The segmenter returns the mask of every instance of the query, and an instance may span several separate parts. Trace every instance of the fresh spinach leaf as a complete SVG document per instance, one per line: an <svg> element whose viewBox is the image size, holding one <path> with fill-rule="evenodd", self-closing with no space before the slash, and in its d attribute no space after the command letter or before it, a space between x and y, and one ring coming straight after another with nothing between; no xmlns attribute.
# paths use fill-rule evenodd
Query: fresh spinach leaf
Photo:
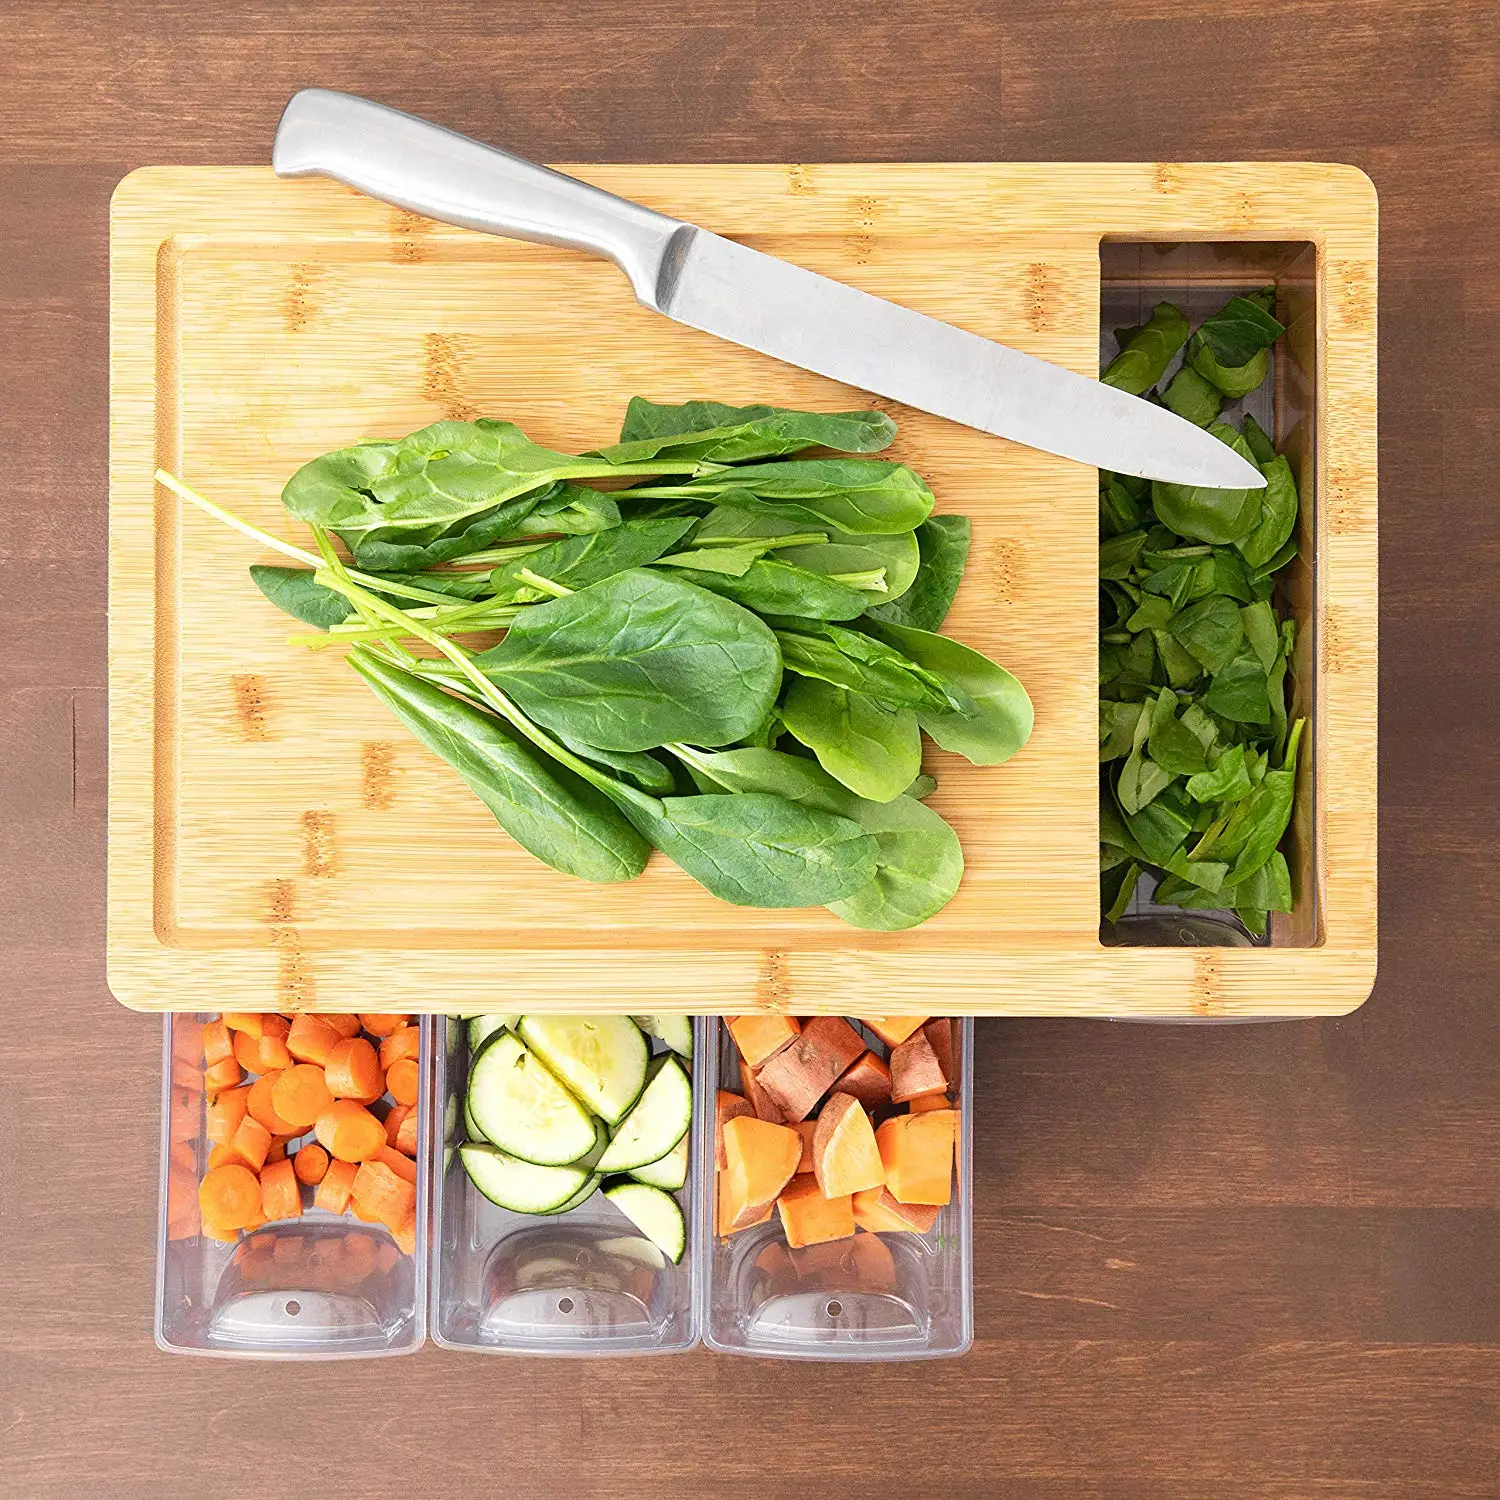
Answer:
<svg viewBox="0 0 1500 1500"><path fill-rule="evenodd" d="M1277 457L1275 449L1270 437L1251 414L1247 412L1243 418L1241 430L1255 462L1263 469Z"/></svg>
<svg viewBox="0 0 1500 1500"><path fill-rule="evenodd" d="M867 611L871 618L930 631L939 630L947 615L966 567L971 538L971 522L965 515L935 514L927 517L915 531L921 559L917 574L911 586L898 600L874 605Z"/></svg>
<svg viewBox="0 0 1500 1500"><path fill-rule="evenodd" d="M1164 770L1175 776L1192 776L1209 768L1205 749L1199 738L1177 716L1177 695L1169 689L1162 689L1151 710L1147 748L1150 758Z"/></svg>
<svg viewBox="0 0 1500 1500"><path fill-rule="evenodd" d="M1299 504L1296 483L1286 457L1277 456L1261 467L1267 482L1262 499L1261 515L1254 528L1234 543L1250 569L1259 568L1271 562L1290 539L1297 520Z"/></svg>
<svg viewBox="0 0 1500 1500"><path fill-rule="evenodd" d="M1188 366L1229 400L1238 399L1256 390L1265 380L1269 370L1269 352L1264 348L1240 366L1225 366L1217 360L1208 345L1198 342L1196 335L1188 353Z"/></svg>
<svg viewBox="0 0 1500 1500"><path fill-rule="evenodd" d="M709 573L693 573L692 578L698 585L760 614L793 615L816 620L851 620L862 614L872 595L786 561L779 555L754 561L740 577Z"/></svg>
<svg viewBox="0 0 1500 1500"><path fill-rule="evenodd" d="M1190 776L1186 784L1187 794L1200 803L1228 803L1240 800L1251 792L1252 784L1246 765L1246 754L1243 745L1233 745L1225 748L1213 763L1211 768Z"/></svg>
<svg viewBox="0 0 1500 1500"><path fill-rule="evenodd" d="M1274 303L1274 286L1254 294L1233 297L1217 312L1205 320L1197 331L1196 338L1219 365L1226 367L1242 367L1255 356L1269 349L1286 329L1272 314L1270 308Z"/></svg>
<svg viewBox="0 0 1500 1500"><path fill-rule="evenodd" d="M1155 481L1152 487L1153 503L1158 519L1178 534L1211 543L1228 544L1248 535L1259 523L1262 507L1262 492L1257 489L1225 489ZM1206 429L1248 460L1252 457L1243 436L1227 424L1213 423Z"/></svg>
<svg viewBox="0 0 1500 1500"><path fill-rule="evenodd" d="M1208 708L1225 719L1238 723L1262 725L1271 723L1272 717L1266 672L1260 665L1251 648L1244 646L1235 658L1214 675L1203 700Z"/></svg>
<svg viewBox="0 0 1500 1500"><path fill-rule="evenodd" d="M958 891L964 872L963 848L955 832L941 816L912 796L902 795L884 803L860 800L854 813L861 828L876 841L875 870L871 880L850 895L827 903L829 910L855 927L876 931L901 931L920 925L946 906Z"/></svg>
<svg viewBox="0 0 1500 1500"><path fill-rule="evenodd" d="M926 670L883 640L828 623L779 621L776 635L787 671L805 678L812 678L870 696L893 708L926 708L948 713L967 706L967 699L957 694L950 694L942 678Z"/></svg>
<svg viewBox="0 0 1500 1500"><path fill-rule="evenodd" d="M1175 374L1163 393L1162 402L1168 409L1201 427L1206 427L1218 417L1223 403L1223 396L1212 383L1191 366L1185 364Z"/></svg>
<svg viewBox="0 0 1500 1500"><path fill-rule="evenodd" d="M693 517L655 519L633 519L611 529L563 538L495 567L490 577L495 596L504 601L527 602L549 597L542 591L532 587L518 576L523 569L575 590L619 573L657 560L674 546L694 526Z"/></svg>
<svg viewBox="0 0 1500 1500"><path fill-rule="evenodd" d="M1163 302L1156 306L1149 321L1142 327L1129 331L1121 351L1100 376L1101 382L1132 394L1142 395L1160 380L1171 360L1188 339L1189 325L1186 316L1172 304Z"/></svg>
<svg viewBox="0 0 1500 1500"><path fill-rule="evenodd" d="M1209 673L1217 673L1230 663L1239 651L1244 635L1240 609L1233 600L1223 594L1213 594L1187 606L1172 617L1169 630L1174 639Z"/></svg>
<svg viewBox="0 0 1500 1500"><path fill-rule="evenodd" d="M813 751L824 770L857 795L882 804L902 794L921 770L921 733L915 713L909 709L893 709L872 698L814 678L796 678L789 686L780 710L787 730L799 741Z"/></svg>
<svg viewBox="0 0 1500 1500"><path fill-rule="evenodd" d="M1143 871L1139 862L1127 861L1101 873L1101 908L1104 920L1112 924L1118 922L1128 910Z"/></svg>
<svg viewBox="0 0 1500 1500"><path fill-rule="evenodd" d="M659 405L637 396L629 402L619 443L596 451L597 456L616 462L638 462L666 454L730 464L782 455L817 446L848 453L870 453L886 448L894 438L897 425L881 411L817 413L760 405L736 407L710 401L691 401L678 405Z"/></svg>

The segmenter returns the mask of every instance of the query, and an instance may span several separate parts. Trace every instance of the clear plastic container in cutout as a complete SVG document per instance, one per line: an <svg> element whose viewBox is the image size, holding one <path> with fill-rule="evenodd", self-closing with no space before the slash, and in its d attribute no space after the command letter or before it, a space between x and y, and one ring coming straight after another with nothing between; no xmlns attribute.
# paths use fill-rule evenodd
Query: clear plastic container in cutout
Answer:
<svg viewBox="0 0 1500 1500"><path fill-rule="evenodd" d="M719 1352L791 1358L856 1361L919 1359L956 1355L967 1351L973 1338L972 1243L973 1019L956 1021L959 1125L954 1195L928 1233L858 1234L853 1238L788 1253L778 1217L723 1239L715 1234L713 1181L716 1120L712 1106L700 1112L697 1154L706 1167L700 1179L699 1225L703 1342ZM739 1093L738 1054L727 1027L712 1019L705 1096L711 1102L721 1086ZM865 1239L878 1239L890 1256L864 1250Z"/></svg>
<svg viewBox="0 0 1500 1500"><path fill-rule="evenodd" d="M697 1257L697 1200L704 1177L698 1124L713 1096L704 1086L708 1023L694 1019L694 1121L687 1185L676 1195L685 1215L688 1243L680 1264L672 1265L600 1192L562 1215L534 1216L505 1210L486 1199L470 1182L457 1155L468 1066L467 1026L455 1018L437 1018L435 1101L441 1105L434 1163L434 1232L431 1322L433 1340L442 1347L476 1352L585 1356L673 1353L688 1350L699 1341L694 1274ZM653 1040L653 1052L666 1050Z"/></svg>
<svg viewBox="0 0 1500 1500"><path fill-rule="evenodd" d="M299 1219L273 1221L231 1243L184 1231L195 1222L197 1187L205 1169L209 1145L205 1137L201 1077L196 1091L181 1084L202 1061L201 1029L208 1016L180 1013L164 1018L162 1135L155 1338L163 1351L213 1356L292 1359L328 1359L407 1354L422 1346L426 1333L428 1185L431 1147L427 1091L418 1105L416 1253L404 1254L384 1226L307 1207ZM430 1091L432 1021L421 1018L422 1089Z"/></svg>

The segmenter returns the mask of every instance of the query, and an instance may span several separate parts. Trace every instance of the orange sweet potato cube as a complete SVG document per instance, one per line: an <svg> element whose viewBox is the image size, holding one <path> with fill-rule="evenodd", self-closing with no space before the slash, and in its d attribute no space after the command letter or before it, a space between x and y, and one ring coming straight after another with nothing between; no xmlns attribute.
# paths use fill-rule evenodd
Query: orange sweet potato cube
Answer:
<svg viewBox="0 0 1500 1500"><path fill-rule="evenodd" d="M754 1207L736 1203L733 1189L726 1174L720 1171L718 1178L717 1205L717 1231L720 1236L726 1237L741 1230L769 1220L775 1203L768 1203L758 1214Z"/></svg>
<svg viewBox="0 0 1500 1500"><path fill-rule="evenodd" d="M955 1022L947 1018L934 1018L924 1024L922 1031L934 1053L949 1085L953 1085L957 1080Z"/></svg>
<svg viewBox="0 0 1500 1500"><path fill-rule="evenodd" d="M919 1031L891 1049L890 1064L892 1085L891 1098L898 1103L922 1095L946 1090L949 1080L944 1074L937 1057L924 1032Z"/></svg>
<svg viewBox="0 0 1500 1500"><path fill-rule="evenodd" d="M834 1093L823 1108L816 1123L813 1147L814 1171L820 1189L825 1197L832 1199L885 1184L885 1168L870 1120L862 1104L852 1094Z"/></svg>
<svg viewBox="0 0 1500 1500"><path fill-rule="evenodd" d="M886 1187L896 1199L907 1204L945 1205L950 1201L957 1116L952 1110L936 1110L916 1114L898 1115L882 1123L876 1132L877 1143L884 1167Z"/></svg>
<svg viewBox="0 0 1500 1500"><path fill-rule="evenodd" d="M852 1199L852 1208L856 1222L861 1228L875 1232L910 1232L925 1233L932 1228L940 1211L937 1206L905 1204L895 1198L884 1186L855 1193Z"/></svg>
<svg viewBox="0 0 1500 1500"><path fill-rule="evenodd" d="M907 1106L909 1113L914 1114L937 1110L946 1110L952 1106L946 1091L940 1091L915 1097L908 1101Z"/></svg>
<svg viewBox="0 0 1500 1500"><path fill-rule="evenodd" d="M853 1027L840 1017L821 1016L808 1020L796 1040L757 1071L757 1080L789 1121L806 1119L836 1080L866 1049Z"/></svg>
<svg viewBox="0 0 1500 1500"><path fill-rule="evenodd" d="M872 1052L866 1050L834 1083L832 1091L851 1095L872 1111L892 1101L892 1074L886 1063Z"/></svg>
<svg viewBox="0 0 1500 1500"><path fill-rule="evenodd" d="M782 1111L760 1083L754 1069L741 1058L739 1069L744 1096L749 1102L756 1117L771 1123L785 1123L785 1117Z"/></svg>
<svg viewBox="0 0 1500 1500"><path fill-rule="evenodd" d="M748 1099L721 1088L716 1095L716 1161L719 1168L726 1166L723 1138L723 1128L727 1120L756 1113Z"/></svg>
<svg viewBox="0 0 1500 1500"><path fill-rule="evenodd" d="M722 1233L727 1233L759 1220L762 1210L768 1208L795 1173L802 1149L800 1136L792 1128L763 1121L748 1114L727 1120L722 1131L726 1162L720 1176L728 1186L720 1200Z"/></svg>
<svg viewBox="0 0 1500 1500"><path fill-rule="evenodd" d="M855 1233L851 1196L844 1195L831 1199L825 1197L819 1188L815 1176L804 1175L794 1178L777 1198L777 1205L788 1245L795 1250L804 1246L850 1237Z"/></svg>
<svg viewBox="0 0 1500 1500"><path fill-rule="evenodd" d="M744 1060L753 1068L757 1068L794 1041L801 1030L797 1018L771 1014L727 1017L727 1026Z"/></svg>
<svg viewBox="0 0 1500 1500"><path fill-rule="evenodd" d="M802 1153L796 1168L796 1174L815 1172L813 1146L818 1122L811 1120L797 1121L793 1127L798 1133L802 1143Z"/></svg>
<svg viewBox="0 0 1500 1500"><path fill-rule="evenodd" d="M890 1048L905 1040L926 1023L928 1017L900 1017L856 1016L858 1020L872 1031Z"/></svg>

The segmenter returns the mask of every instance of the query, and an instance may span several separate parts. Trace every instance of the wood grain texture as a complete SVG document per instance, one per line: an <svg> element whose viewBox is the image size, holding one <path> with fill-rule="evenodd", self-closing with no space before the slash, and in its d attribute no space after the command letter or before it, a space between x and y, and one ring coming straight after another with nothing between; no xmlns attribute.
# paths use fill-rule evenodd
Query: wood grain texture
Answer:
<svg viewBox="0 0 1500 1500"><path fill-rule="evenodd" d="M700 15L669 4L353 1L325 14L287 0L64 6L13 0L0 10L0 313L8 343L0 368L0 603L8 665L0 715L0 941L9 1026L0 1062L0 1495L186 1498L240 1492L300 1500L333 1482L352 1493L648 1500L701 1494L771 1500L824 1493L982 1500L1494 1500L1500 1359L1492 1296L1500 1248L1500 1026L1491 913L1500 905L1500 708L1492 643L1500 634L1500 299L1500 79L1491 7L1474 0L1155 0L827 5L805 13L729 0ZM598 1365L465 1359L431 1350L399 1364L227 1367L160 1355L151 1344L159 1028L110 1000L103 962L108 202L122 173L145 162L261 162L288 92L314 82L366 92L547 160L1346 159L1369 171L1381 193L1381 953L1375 995L1348 1019L1264 1026L1135 1026L1062 1019L978 1023L976 1345L966 1359L911 1368L799 1368L704 1357ZM845 1437L794 1415L857 1409L869 1430L900 1433L900 1466L852 1471ZM266 1465L262 1424L283 1411L315 1412ZM728 1458L720 1434L732 1418L742 1451Z"/></svg>
<svg viewBox="0 0 1500 1500"><path fill-rule="evenodd" d="M1097 940L1096 537L1093 471L889 402L902 427L890 454L923 472L944 507L973 517L975 558L946 629L1014 669L1037 705L1037 728L1024 752L997 771L930 748L925 762L967 855L964 886L945 911L909 934L861 934L824 911L754 912L719 903L662 858L638 881L591 888L535 865L445 765L411 741L332 651L310 657L242 573L258 551L151 482L163 465L257 525L305 542L274 498L288 473L327 447L449 416L507 415L546 445L576 452L612 432L631 393L848 409L870 398L643 311L615 270L594 258L441 226L323 181L278 182L266 169L144 169L120 184L112 203L111 667L113 691L110 966L116 996L148 1010L174 989L205 1003L348 1009L375 983L399 1006L567 1008L581 987L618 1010L839 1009L841 993L867 992L886 1010L920 1007L923 984L940 986L946 1009L996 1014L1312 1015L1345 1013L1367 997L1375 965L1375 196L1367 177L1343 165L1166 163L1125 165L930 164L568 168L609 190L1081 371L1097 368L1100 240L1310 242L1317 257L1295 356L1315 390L1317 445L1302 467L1309 504L1302 668L1314 729L1302 788L1304 919L1274 951L1102 950ZM389 794L372 807L366 771L372 745L389 746ZM309 817L323 832L316 861L305 846Z"/></svg>

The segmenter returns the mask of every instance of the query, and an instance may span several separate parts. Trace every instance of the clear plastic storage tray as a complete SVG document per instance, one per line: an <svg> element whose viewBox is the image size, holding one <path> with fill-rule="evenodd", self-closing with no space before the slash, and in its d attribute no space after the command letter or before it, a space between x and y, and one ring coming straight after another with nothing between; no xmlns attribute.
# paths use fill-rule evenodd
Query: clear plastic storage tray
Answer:
<svg viewBox="0 0 1500 1500"><path fill-rule="evenodd" d="M699 1342L694 1280L698 1254L697 1201L704 1189L702 1119L712 1117L712 1091L705 1085L709 1022L695 1019L693 1077L695 1125L687 1185L677 1195L687 1221L687 1246L680 1264L672 1265L599 1192L565 1215L533 1216L502 1209L481 1195L467 1178L454 1146L462 1139L463 1094L468 1068L467 1028L461 1021L439 1018L435 1101L441 1109L436 1144L431 1327L435 1341L446 1348L486 1352L574 1355L615 1355L681 1352Z"/></svg>
<svg viewBox="0 0 1500 1500"><path fill-rule="evenodd" d="M720 1239L714 1227L715 1094L720 1086L739 1092L737 1051L725 1025L711 1019L704 1097L698 1124L700 1280L704 1342L722 1352L799 1358L860 1361L935 1357L963 1353L972 1342L972 1098L973 1020L956 1021L959 1125L954 1196L926 1235L907 1232L878 1235L889 1256L866 1252L860 1241L878 1238L862 1230L856 1237L788 1253L778 1218Z"/></svg>
<svg viewBox="0 0 1500 1500"><path fill-rule="evenodd" d="M209 1147L205 1138L201 1079L193 1090L192 1070L201 1068L201 1026L208 1017L181 1013L166 1016L164 1045L161 1173L155 1337L163 1351L192 1354L291 1359L333 1358L411 1353L424 1343L426 1328L427 1245L432 1019L420 1020L422 1053L415 1254L403 1254L383 1226L308 1208L297 1220L273 1221L229 1244L199 1233L173 1234L174 1227L191 1221Z"/></svg>

